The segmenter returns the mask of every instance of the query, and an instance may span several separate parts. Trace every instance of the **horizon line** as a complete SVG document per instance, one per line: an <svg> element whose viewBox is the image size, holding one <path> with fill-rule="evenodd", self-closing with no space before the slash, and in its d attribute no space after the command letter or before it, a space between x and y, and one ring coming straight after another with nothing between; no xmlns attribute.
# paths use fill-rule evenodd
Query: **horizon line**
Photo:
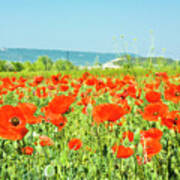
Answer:
<svg viewBox="0 0 180 180"><path fill-rule="evenodd" d="M71 52L69 51L74 52L89 53L109 54L115 54L113 55L123 54L131 54L141 57L160 57L169 58L175 60L180 60L180 59L168 56L154 55L151 56L138 54L131 52L107 52L93 51L89 51L75 50L69 49L53 48L35 48L19 47L1 47L0 50L1 53L1 49L25 49L29 50L27 49L32 50L51 50L62 51Z"/></svg>

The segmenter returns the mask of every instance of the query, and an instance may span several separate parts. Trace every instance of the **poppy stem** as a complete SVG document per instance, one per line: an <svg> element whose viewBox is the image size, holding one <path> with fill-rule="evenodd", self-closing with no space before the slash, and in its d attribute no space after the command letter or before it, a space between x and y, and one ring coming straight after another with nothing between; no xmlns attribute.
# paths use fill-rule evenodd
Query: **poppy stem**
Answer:
<svg viewBox="0 0 180 180"><path fill-rule="evenodd" d="M98 127L96 129L96 133L97 139L100 149L101 153L102 151L101 142L99 134L99 124Z"/></svg>
<svg viewBox="0 0 180 180"><path fill-rule="evenodd" d="M20 155L21 153L21 145L19 140L17 140L18 148L17 146L17 151Z"/></svg>
<svg viewBox="0 0 180 180"><path fill-rule="evenodd" d="M5 140L2 140L1 145L1 149L4 150ZM2 152L1 157L3 160L3 154Z"/></svg>

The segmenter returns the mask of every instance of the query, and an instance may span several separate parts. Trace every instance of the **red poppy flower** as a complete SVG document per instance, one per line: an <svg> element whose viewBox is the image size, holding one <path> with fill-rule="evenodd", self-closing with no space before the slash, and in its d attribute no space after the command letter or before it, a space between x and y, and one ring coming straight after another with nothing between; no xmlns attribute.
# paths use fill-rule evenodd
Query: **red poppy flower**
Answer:
<svg viewBox="0 0 180 180"><path fill-rule="evenodd" d="M158 77L164 78L162 79L164 80L168 80L168 76L166 72L158 72L154 74Z"/></svg>
<svg viewBox="0 0 180 180"><path fill-rule="evenodd" d="M25 147L21 149L22 153L28 155L32 155L34 150L32 147L26 146L28 147Z"/></svg>
<svg viewBox="0 0 180 180"><path fill-rule="evenodd" d="M42 118L41 116L37 117L34 116L35 111L36 113L37 108L34 104L30 103L19 103L18 106L20 108L24 115L27 121L27 123L32 124L40 123L42 122Z"/></svg>
<svg viewBox="0 0 180 180"><path fill-rule="evenodd" d="M64 84L68 84L68 81L69 75L65 75L60 79L59 83Z"/></svg>
<svg viewBox="0 0 180 180"><path fill-rule="evenodd" d="M150 158L161 151L162 147L161 143L160 145L160 140L163 134L162 131L156 128L152 128L146 131L141 131L141 138L140 143L141 143L143 147L143 152L145 156L146 154L148 158Z"/></svg>
<svg viewBox="0 0 180 180"><path fill-rule="evenodd" d="M134 97L132 98L136 98L136 90L135 85L129 85L129 86L126 90L129 96Z"/></svg>
<svg viewBox="0 0 180 180"><path fill-rule="evenodd" d="M153 104L149 104L144 108L144 112L141 112L141 114L145 120L152 121L158 121L159 118L165 115L168 111L168 106L166 104L160 103L151 103Z"/></svg>
<svg viewBox="0 0 180 180"><path fill-rule="evenodd" d="M110 88L111 89L115 89L117 86L118 85L114 83L111 78L108 77L107 79L106 86Z"/></svg>
<svg viewBox="0 0 180 180"><path fill-rule="evenodd" d="M82 110L82 113L86 115L88 115L87 110L87 106L84 106Z"/></svg>
<svg viewBox="0 0 180 180"><path fill-rule="evenodd" d="M147 155L148 158L150 158L155 155L159 153L161 151L162 147L162 146L159 141L159 140L154 139L150 138L146 138L142 141L141 142L141 143L143 147L144 155Z"/></svg>
<svg viewBox="0 0 180 180"><path fill-rule="evenodd" d="M69 149L71 150L75 150L75 151L81 148L82 147L82 143L80 139L74 138L75 139L71 139L68 144Z"/></svg>
<svg viewBox="0 0 180 180"><path fill-rule="evenodd" d="M97 81L97 79L93 77L91 79L87 79L85 83L87 84L85 85L91 86L95 85L95 84Z"/></svg>
<svg viewBox="0 0 180 180"><path fill-rule="evenodd" d="M147 101L150 103L153 103L160 102L161 98L161 93L154 91L151 91L147 92L145 96Z"/></svg>
<svg viewBox="0 0 180 180"><path fill-rule="evenodd" d="M123 139L128 138L131 143L134 139L134 133L130 131L127 131L123 133Z"/></svg>
<svg viewBox="0 0 180 180"><path fill-rule="evenodd" d="M52 74L51 79L54 85L57 85L59 82L59 75L53 75Z"/></svg>
<svg viewBox="0 0 180 180"><path fill-rule="evenodd" d="M99 124L100 123L104 122L105 121L109 121L114 122L121 118L122 116L126 114L126 113L123 108L119 106L116 104L111 104L105 103L107 104L101 104L95 107L94 106L93 113L93 118L95 122Z"/></svg>
<svg viewBox="0 0 180 180"><path fill-rule="evenodd" d="M42 76L36 76L34 79L34 84L37 85L41 83L44 79L44 77Z"/></svg>
<svg viewBox="0 0 180 180"><path fill-rule="evenodd" d="M150 91L153 90L158 89L160 85L160 82L162 81L156 81L158 82L153 82L148 84L147 82L145 85L144 91L145 89L145 91L150 90Z"/></svg>
<svg viewBox="0 0 180 180"><path fill-rule="evenodd" d="M167 88L166 88L164 93L165 97L165 99L171 101L175 103L178 103L180 100L180 85L170 84L169 84Z"/></svg>
<svg viewBox="0 0 180 180"><path fill-rule="evenodd" d="M68 119L61 114L56 114L51 111L48 106L44 107L40 110L45 113L45 114L44 118L46 122L54 124L56 126L57 126L59 131L63 129L66 124L67 120Z"/></svg>
<svg viewBox="0 0 180 180"><path fill-rule="evenodd" d="M69 86L65 85L61 85L60 88L61 92L62 90L63 92L68 90L69 88Z"/></svg>
<svg viewBox="0 0 180 180"><path fill-rule="evenodd" d="M142 135L145 139L148 138L159 140L160 140L163 134L163 133L160 129L154 128L152 128L147 130L141 131L141 137Z"/></svg>
<svg viewBox="0 0 180 180"><path fill-rule="evenodd" d="M85 72L82 76L82 77L84 80L88 78L86 77L89 77L91 74L89 72Z"/></svg>
<svg viewBox="0 0 180 180"><path fill-rule="evenodd" d="M168 113L167 114L167 115L162 118L161 123L163 125L164 125L170 129L172 129L177 130L178 128L178 124L180 124L180 114L179 114L180 112L178 111L173 111Z"/></svg>
<svg viewBox="0 0 180 180"><path fill-rule="evenodd" d="M61 131L64 127L66 125L67 119L68 118L64 117L60 114L55 116L57 117L55 119L54 117L51 121L51 123L58 127L58 130Z"/></svg>
<svg viewBox="0 0 180 180"><path fill-rule="evenodd" d="M126 147L122 145L118 146L115 144L112 148L113 153L117 153L116 157L119 158L127 158L133 155L134 154L134 150L129 147Z"/></svg>
<svg viewBox="0 0 180 180"><path fill-rule="evenodd" d="M28 131L25 126L26 126L26 121L25 117L23 113L19 107L14 107L10 105L6 105L0 108L0 115L1 119L0 124L0 137L4 138L5 139L16 140L20 140L25 136Z"/></svg>
<svg viewBox="0 0 180 180"><path fill-rule="evenodd" d="M43 135L41 136L39 136L39 141L40 139L39 144L42 146L50 146L54 145L54 143L52 139L47 136Z"/></svg>
<svg viewBox="0 0 180 180"><path fill-rule="evenodd" d="M48 94L46 91L46 87L39 87L36 89L36 93L34 93L38 96L37 97L41 98L45 98L49 95Z"/></svg>
<svg viewBox="0 0 180 180"><path fill-rule="evenodd" d="M54 97L50 103L48 105L49 110L53 112L52 113L58 114L62 114L68 111L71 104L74 102L75 98L73 96L69 96L62 95Z"/></svg>

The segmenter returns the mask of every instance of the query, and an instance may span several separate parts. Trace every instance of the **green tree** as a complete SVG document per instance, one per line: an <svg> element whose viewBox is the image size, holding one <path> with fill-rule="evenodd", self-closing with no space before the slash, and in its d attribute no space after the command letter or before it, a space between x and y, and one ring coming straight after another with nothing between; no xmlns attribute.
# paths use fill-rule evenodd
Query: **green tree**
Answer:
<svg viewBox="0 0 180 180"><path fill-rule="evenodd" d="M74 66L71 62L67 60L62 60L60 59L56 61L53 65L53 69L57 71L67 70L71 70L76 68L76 66Z"/></svg>
<svg viewBox="0 0 180 180"><path fill-rule="evenodd" d="M14 66L11 62L7 61L6 62L4 65L5 71L15 71L15 67Z"/></svg>
<svg viewBox="0 0 180 180"><path fill-rule="evenodd" d="M22 71L24 68L23 63L19 62L12 62L12 64L14 67L16 72Z"/></svg>
<svg viewBox="0 0 180 180"><path fill-rule="evenodd" d="M26 61L23 63L24 69L24 71L29 71L27 72L35 71L35 67L30 61Z"/></svg>
<svg viewBox="0 0 180 180"><path fill-rule="evenodd" d="M5 64L6 64L6 60L0 60L0 72L2 72L6 71Z"/></svg>
<svg viewBox="0 0 180 180"><path fill-rule="evenodd" d="M35 65L35 69L39 71L39 70L42 71L47 71L51 70L53 63L53 61L47 56L42 56L38 57L38 58L34 64Z"/></svg>

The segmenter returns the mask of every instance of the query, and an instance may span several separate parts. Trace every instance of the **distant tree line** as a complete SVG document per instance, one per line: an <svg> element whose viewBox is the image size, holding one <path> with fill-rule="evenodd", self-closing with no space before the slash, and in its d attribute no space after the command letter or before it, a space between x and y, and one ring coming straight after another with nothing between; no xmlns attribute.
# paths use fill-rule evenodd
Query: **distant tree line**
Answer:
<svg viewBox="0 0 180 180"><path fill-rule="evenodd" d="M128 65L126 64L135 65L140 65L146 67L151 63L151 64L156 65L170 65L178 63L174 60L170 58L160 57L144 57L136 56L134 57L128 54L127 55L121 56L119 60L119 61L114 62L113 64L122 66L123 65Z"/></svg>
<svg viewBox="0 0 180 180"><path fill-rule="evenodd" d="M16 72L25 71L29 72L36 71L59 71L68 70L77 69L77 67L70 62L71 61L59 59L55 61L51 61L53 60L47 56L39 56L37 60L34 62L27 61L23 62L15 62L4 60L0 60L0 72Z"/></svg>

